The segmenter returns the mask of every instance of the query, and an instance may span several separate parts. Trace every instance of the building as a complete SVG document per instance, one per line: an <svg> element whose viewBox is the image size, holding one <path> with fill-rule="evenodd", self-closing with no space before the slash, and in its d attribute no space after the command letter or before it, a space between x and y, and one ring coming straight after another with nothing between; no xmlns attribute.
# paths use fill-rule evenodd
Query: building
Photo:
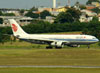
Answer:
<svg viewBox="0 0 100 73"><path fill-rule="evenodd" d="M8 19L15 19L19 24L23 26L29 24L33 19L34 18L20 16L0 16L0 18L4 19L3 20L3 24L0 25L3 26L10 26Z"/></svg>
<svg viewBox="0 0 100 73"><path fill-rule="evenodd" d="M6 13L13 13L17 16L20 16L20 12L19 14L20 9L11 9L1 8L0 11L3 11L1 12L5 14Z"/></svg>
<svg viewBox="0 0 100 73"><path fill-rule="evenodd" d="M86 17L85 15L81 15L79 21L82 22L88 22L92 21L93 17Z"/></svg>
<svg viewBox="0 0 100 73"><path fill-rule="evenodd" d="M96 7L100 7L100 3L98 2L92 2L92 6L93 5Z"/></svg>
<svg viewBox="0 0 100 73"><path fill-rule="evenodd" d="M57 12L65 12L67 9L67 7L65 7L61 6L63 7L58 7L56 11Z"/></svg>
<svg viewBox="0 0 100 73"><path fill-rule="evenodd" d="M39 6L38 11L41 12L45 10L50 11L48 12L52 12L53 9L52 8L40 7Z"/></svg>
<svg viewBox="0 0 100 73"><path fill-rule="evenodd" d="M46 21L50 23L53 23L55 18L55 17L50 16L46 16L46 19L43 21Z"/></svg>
<svg viewBox="0 0 100 73"><path fill-rule="evenodd" d="M86 8L88 10L90 10L96 8L94 5L87 5Z"/></svg>
<svg viewBox="0 0 100 73"><path fill-rule="evenodd" d="M89 16L97 16L97 13L94 12L90 10L84 9L82 10L81 11L81 12L87 14Z"/></svg>

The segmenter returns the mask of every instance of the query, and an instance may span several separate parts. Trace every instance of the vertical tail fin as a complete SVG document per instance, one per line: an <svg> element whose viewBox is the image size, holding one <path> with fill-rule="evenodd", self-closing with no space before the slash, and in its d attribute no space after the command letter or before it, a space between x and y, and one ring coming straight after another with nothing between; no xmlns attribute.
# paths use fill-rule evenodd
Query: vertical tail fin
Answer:
<svg viewBox="0 0 100 73"><path fill-rule="evenodd" d="M14 36L22 35L26 35L28 33L24 32L24 31L17 22L13 19L9 19L11 26Z"/></svg>

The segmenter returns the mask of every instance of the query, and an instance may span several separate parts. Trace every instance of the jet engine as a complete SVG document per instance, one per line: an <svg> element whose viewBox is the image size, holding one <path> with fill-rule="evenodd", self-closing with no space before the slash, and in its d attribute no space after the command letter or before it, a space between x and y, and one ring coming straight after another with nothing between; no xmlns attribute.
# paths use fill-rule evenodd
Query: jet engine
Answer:
<svg viewBox="0 0 100 73"><path fill-rule="evenodd" d="M51 46L55 46L57 48L62 48L63 46L63 42L59 41L61 42L53 42L52 41Z"/></svg>

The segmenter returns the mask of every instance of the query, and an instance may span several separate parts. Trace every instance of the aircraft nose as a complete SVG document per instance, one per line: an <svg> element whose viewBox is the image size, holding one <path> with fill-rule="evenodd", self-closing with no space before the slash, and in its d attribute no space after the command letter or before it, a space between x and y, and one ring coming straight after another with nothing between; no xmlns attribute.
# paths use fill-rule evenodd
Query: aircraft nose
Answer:
<svg viewBox="0 0 100 73"><path fill-rule="evenodd" d="M96 42L99 42L99 39L96 39Z"/></svg>

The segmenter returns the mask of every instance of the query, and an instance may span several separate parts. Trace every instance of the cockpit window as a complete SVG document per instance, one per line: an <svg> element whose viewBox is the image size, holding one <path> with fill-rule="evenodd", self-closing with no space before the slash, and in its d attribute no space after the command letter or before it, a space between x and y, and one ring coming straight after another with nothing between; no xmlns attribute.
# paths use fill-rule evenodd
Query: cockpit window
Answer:
<svg viewBox="0 0 100 73"><path fill-rule="evenodd" d="M93 39L96 39L94 36Z"/></svg>

